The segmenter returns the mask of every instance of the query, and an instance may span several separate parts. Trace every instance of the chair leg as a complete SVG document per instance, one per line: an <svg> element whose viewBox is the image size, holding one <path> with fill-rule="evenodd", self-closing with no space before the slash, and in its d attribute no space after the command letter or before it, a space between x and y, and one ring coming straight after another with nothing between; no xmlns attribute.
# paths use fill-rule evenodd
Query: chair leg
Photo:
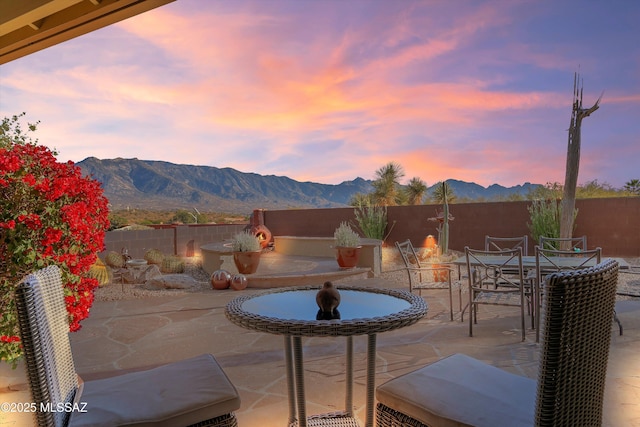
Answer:
<svg viewBox="0 0 640 427"><path fill-rule="evenodd" d="M622 336L623 334L623 328L622 324L617 315L616 311L614 309L614 321L618 324L619 330L619 335Z"/></svg>
<svg viewBox="0 0 640 427"><path fill-rule="evenodd" d="M449 281L449 297L450 315L450 321L453 321L453 305L452 288L451 281Z"/></svg>

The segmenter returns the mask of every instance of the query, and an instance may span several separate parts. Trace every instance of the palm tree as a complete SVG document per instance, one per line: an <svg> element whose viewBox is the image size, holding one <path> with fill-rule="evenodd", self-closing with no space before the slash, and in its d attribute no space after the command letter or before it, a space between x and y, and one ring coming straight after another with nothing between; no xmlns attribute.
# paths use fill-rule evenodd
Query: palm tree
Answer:
<svg viewBox="0 0 640 427"><path fill-rule="evenodd" d="M455 198L455 195L450 185L446 182L440 182L436 184L431 199L435 202L441 204L445 204L445 196L446 198L446 202L449 203L453 202Z"/></svg>
<svg viewBox="0 0 640 427"><path fill-rule="evenodd" d="M625 191L627 191L635 195L640 196L640 180L638 179L633 179L625 183L624 187Z"/></svg>
<svg viewBox="0 0 640 427"><path fill-rule="evenodd" d="M422 204L427 188L426 183L419 178L414 176L409 182L405 189L405 191L407 198L408 204L413 205L418 205Z"/></svg>
<svg viewBox="0 0 640 427"><path fill-rule="evenodd" d="M373 198L376 204L384 206L397 205L400 200L401 202L401 196L399 180L404 176L404 172L402 166L394 162L390 162L376 171L376 178L372 184L374 189Z"/></svg>

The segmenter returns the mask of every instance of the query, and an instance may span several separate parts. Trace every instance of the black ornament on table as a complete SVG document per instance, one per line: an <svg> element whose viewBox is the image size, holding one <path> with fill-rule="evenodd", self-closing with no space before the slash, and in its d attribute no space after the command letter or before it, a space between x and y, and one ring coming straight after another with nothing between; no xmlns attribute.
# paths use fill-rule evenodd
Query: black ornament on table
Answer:
<svg viewBox="0 0 640 427"><path fill-rule="evenodd" d="M319 308L316 318L318 320L324 320L339 319L341 315L337 309L340 303L340 294L330 281L326 281L316 295L316 302Z"/></svg>

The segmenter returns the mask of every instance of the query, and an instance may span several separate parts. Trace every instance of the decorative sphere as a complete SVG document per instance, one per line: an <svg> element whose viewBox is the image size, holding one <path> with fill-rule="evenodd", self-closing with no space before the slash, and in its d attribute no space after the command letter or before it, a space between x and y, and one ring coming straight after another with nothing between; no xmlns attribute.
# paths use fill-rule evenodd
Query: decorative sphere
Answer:
<svg viewBox="0 0 640 427"><path fill-rule="evenodd" d="M247 277L241 274L235 274L231 277L230 282L230 287L234 290L243 290L247 287L248 283Z"/></svg>
<svg viewBox="0 0 640 427"><path fill-rule="evenodd" d="M231 279L231 275L228 271L224 270L215 270L210 279L213 289L222 290L229 288Z"/></svg>

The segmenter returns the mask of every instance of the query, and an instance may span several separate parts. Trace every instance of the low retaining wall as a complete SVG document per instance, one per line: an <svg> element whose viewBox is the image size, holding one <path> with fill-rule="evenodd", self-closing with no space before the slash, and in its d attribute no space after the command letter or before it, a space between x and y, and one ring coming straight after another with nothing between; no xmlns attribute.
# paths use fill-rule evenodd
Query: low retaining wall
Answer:
<svg viewBox="0 0 640 427"><path fill-rule="evenodd" d="M276 252L285 255L291 255L335 258L335 239L331 237L281 236L274 236L274 247ZM363 238L361 240L362 249L360 257L357 267L370 268L375 278L381 275L382 254L382 240Z"/></svg>
<svg viewBox="0 0 640 427"><path fill-rule="evenodd" d="M277 236L274 236L274 251L279 254L287 256L314 257L335 259L334 238L330 237ZM369 269L372 273L374 277L380 277L382 266L382 241L374 239L361 239L362 247L361 255L357 267ZM212 274L216 270L220 269L224 261L223 257L229 257L233 254L229 243L218 242L200 246L202 258L202 267L208 274Z"/></svg>

